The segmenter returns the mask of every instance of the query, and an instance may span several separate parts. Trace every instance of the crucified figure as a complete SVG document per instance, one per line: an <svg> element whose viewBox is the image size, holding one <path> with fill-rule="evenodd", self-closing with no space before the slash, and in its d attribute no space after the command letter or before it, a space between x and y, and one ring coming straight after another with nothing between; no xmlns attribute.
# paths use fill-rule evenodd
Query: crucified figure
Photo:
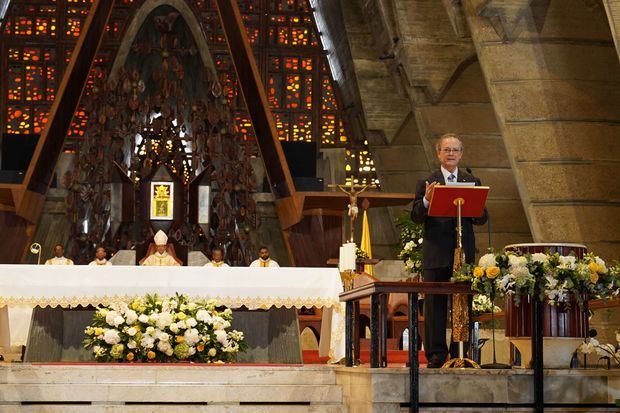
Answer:
<svg viewBox="0 0 620 413"><path fill-rule="evenodd" d="M354 185L354 180L352 176L351 178L350 185L343 185L339 184L337 186L341 191L349 196L350 203L348 205L348 214L350 218L350 240L353 241L354 237L354 222L358 214L358 210L357 201L358 195L367 190L371 186L370 184L362 185ZM354 189L358 187L358 190Z"/></svg>

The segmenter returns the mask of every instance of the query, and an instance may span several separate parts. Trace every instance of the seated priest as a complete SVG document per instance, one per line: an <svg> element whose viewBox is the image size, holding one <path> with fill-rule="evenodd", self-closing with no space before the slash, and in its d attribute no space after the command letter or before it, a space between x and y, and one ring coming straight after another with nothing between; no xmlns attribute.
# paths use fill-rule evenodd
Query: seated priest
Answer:
<svg viewBox="0 0 620 413"><path fill-rule="evenodd" d="M270 254L269 249L265 246L261 246L259 249L259 258L254 261L250 264L250 267L280 267L278 263L274 260L270 258Z"/></svg>
<svg viewBox="0 0 620 413"><path fill-rule="evenodd" d="M181 264L173 256L168 253L168 237L163 231L159 230L154 236L155 248L155 252L148 256L142 261L141 265L146 266L180 266Z"/></svg>
<svg viewBox="0 0 620 413"><path fill-rule="evenodd" d="M57 244L54 248L54 257L46 260L45 265L74 265L74 263L71 259L64 257L64 248L62 244Z"/></svg>
<svg viewBox="0 0 620 413"><path fill-rule="evenodd" d="M224 262L223 257L223 251L221 248L217 247L212 250L212 257L211 261L206 264L205 263L205 267L218 267L216 268L225 267L229 267L229 265Z"/></svg>
<svg viewBox="0 0 620 413"><path fill-rule="evenodd" d="M112 265L112 262L108 261L107 258L107 253L104 247L103 246L99 246L96 250L95 259L88 264L91 266L108 266Z"/></svg>

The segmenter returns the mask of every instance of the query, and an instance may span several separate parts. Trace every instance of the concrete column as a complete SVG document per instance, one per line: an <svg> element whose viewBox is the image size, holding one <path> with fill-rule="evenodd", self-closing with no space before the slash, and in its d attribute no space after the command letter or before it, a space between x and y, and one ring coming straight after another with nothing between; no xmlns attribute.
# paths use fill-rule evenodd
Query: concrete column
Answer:
<svg viewBox="0 0 620 413"><path fill-rule="evenodd" d="M542 2L491 0L463 0L466 16L491 99L534 238L538 242L579 242L606 258L619 257L620 247L620 186L617 176L620 152L620 66L605 14L583 0L554 0Z"/></svg>

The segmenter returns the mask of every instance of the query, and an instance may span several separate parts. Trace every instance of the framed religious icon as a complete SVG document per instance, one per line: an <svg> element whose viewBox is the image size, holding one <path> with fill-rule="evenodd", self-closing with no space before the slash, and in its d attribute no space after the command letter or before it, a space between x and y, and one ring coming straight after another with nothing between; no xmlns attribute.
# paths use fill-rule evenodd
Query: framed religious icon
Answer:
<svg viewBox="0 0 620 413"><path fill-rule="evenodd" d="M150 197L150 220L173 220L173 204L174 182L151 182Z"/></svg>

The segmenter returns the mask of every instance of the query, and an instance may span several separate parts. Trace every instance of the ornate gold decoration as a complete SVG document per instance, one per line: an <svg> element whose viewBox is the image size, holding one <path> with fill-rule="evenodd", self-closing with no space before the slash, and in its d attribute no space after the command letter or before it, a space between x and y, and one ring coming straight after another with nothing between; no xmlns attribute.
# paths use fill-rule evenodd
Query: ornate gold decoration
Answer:
<svg viewBox="0 0 620 413"><path fill-rule="evenodd" d="M39 265L40 264L41 252L42 247L41 246L39 243L35 242L30 245L30 253L37 255L37 265Z"/></svg>
<svg viewBox="0 0 620 413"><path fill-rule="evenodd" d="M341 271L340 274L342 281L344 290L347 291L353 289L354 281L354 280L358 275L355 271L348 269L350 270Z"/></svg>

